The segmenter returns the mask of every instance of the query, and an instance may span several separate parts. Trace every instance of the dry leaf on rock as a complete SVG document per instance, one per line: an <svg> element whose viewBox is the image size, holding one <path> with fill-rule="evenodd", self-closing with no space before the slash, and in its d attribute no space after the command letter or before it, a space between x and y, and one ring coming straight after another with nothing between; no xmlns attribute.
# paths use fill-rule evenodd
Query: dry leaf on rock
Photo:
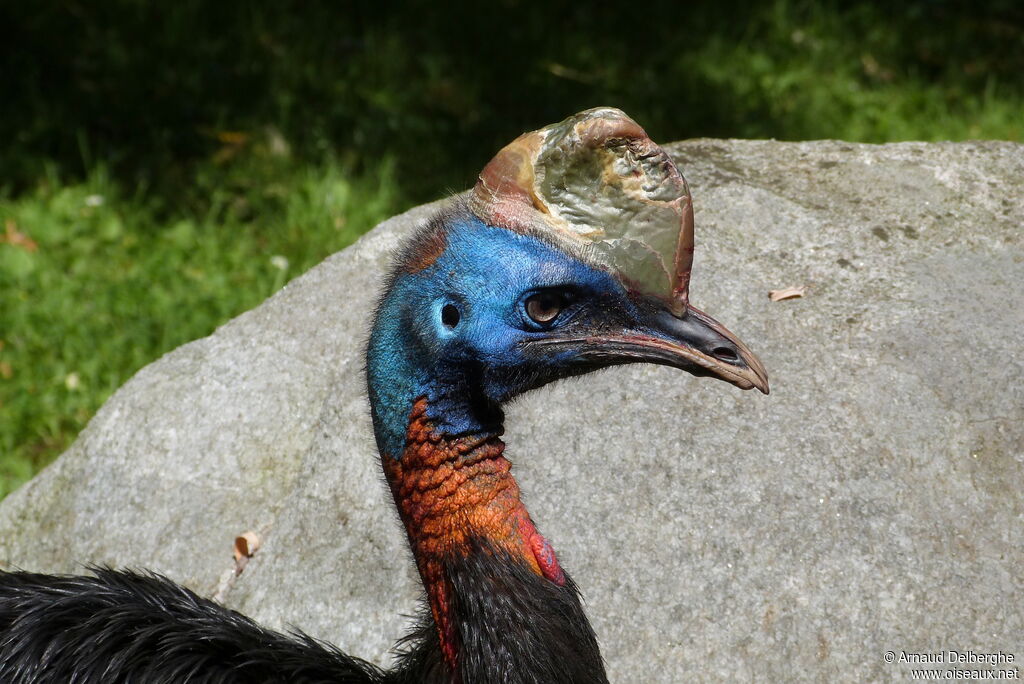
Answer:
<svg viewBox="0 0 1024 684"><path fill-rule="evenodd" d="M258 534L252 531L248 531L235 538L234 543L233 553L236 565L235 570L236 575L241 574L250 559L256 552L259 548L261 542Z"/></svg>
<svg viewBox="0 0 1024 684"><path fill-rule="evenodd" d="M806 286L801 285L799 286L791 286L775 290L769 290L768 295L769 299L774 302L788 299L804 297Z"/></svg>
<svg viewBox="0 0 1024 684"><path fill-rule="evenodd" d="M248 531L235 538L234 543L234 557L236 561L245 558L251 557L260 547L260 539L256 532Z"/></svg>

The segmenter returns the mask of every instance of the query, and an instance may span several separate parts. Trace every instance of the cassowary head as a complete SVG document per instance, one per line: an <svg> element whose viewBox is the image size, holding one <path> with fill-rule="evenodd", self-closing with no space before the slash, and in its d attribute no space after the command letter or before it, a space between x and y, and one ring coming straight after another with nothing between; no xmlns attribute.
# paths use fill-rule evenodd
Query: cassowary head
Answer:
<svg viewBox="0 0 1024 684"><path fill-rule="evenodd" d="M485 168L468 200L458 202L413 238L400 255L379 308L368 354L371 397L379 439L389 424L401 426L413 398L426 396L434 421L444 430L467 433L500 420L499 404L550 381L617 364L648 362L674 366L696 375L718 377L741 388L768 391L767 375L758 359L726 328L688 303L688 287L693 248L693 215L687 184L668 156L638 125L618 110L604 108L586 111L553 126L525 134L503 149ZM380 446L385 453L398 454L403 436L394 428Z"/></svg>

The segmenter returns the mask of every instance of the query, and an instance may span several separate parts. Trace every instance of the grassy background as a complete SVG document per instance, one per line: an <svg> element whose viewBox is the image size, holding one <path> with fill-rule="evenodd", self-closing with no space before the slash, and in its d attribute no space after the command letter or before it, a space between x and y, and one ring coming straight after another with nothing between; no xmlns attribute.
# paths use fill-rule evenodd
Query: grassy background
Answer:
<svg viewBox="0 0 1024 684"><path fill-rule="evenodd" d="M700 136L846 139L871 142L911 139L1023 138L1024 128L1024 6L1015 0L984 4L918 0L881 4L801 1L686 3L656 1L605 9L559 0L536 12L526 1L494 0L484 13L471 3L440 10L436 3L406 3L399 9L361 2L150 3L143 0L43 0L0 6L0 26L7 28L0 54L0 170L0 497L65 449L105 399L141 366L260 302L283 284L394 212L469 185L491 154L517 134L602 103L625 109L660 142Z"/></svg>

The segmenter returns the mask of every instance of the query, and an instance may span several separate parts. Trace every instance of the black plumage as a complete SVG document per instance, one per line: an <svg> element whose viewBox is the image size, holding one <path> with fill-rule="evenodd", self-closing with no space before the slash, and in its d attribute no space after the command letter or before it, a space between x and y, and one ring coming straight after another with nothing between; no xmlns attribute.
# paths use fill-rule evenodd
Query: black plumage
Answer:
<svg viewBox="0 0 1024 684"><path fill-rule="evenodd" d="M448 684L452 680L443 663L433 623L425 610L418 627L399 643L397 666L388 672L297 631L287 635L263 628L247 617L200 596L160 575L93 567L94 576L56 576L22 572L0 573L0 682L7 684L74 683L221 684ZM507 684L598 684L607 682L596 639L582 608L577 589L571 580L559 587L502 554L481 548L480 553L452 560L446 569L455 589L460 638L467 657L460 661L461 682L501 682Z"/></svg>
<svg viewBox="0 0 1024 684"><path fill-rule="evenodd" d="M178 684L182 682L226 684L293 682L307 684L334 682L350 684L386 681L378 668L298 632L288 636L264 629L245 616L199 596L157 574L93 568L94 576L55 576L20 572L0 573L0 681L9 684L32 684L41 682Z"/></svg>

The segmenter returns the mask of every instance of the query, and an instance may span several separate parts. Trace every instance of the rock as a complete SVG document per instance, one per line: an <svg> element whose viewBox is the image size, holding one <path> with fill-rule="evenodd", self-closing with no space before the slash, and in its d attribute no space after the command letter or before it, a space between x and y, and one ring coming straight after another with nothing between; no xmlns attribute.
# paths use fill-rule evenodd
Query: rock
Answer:
<svg viewBox="0 0 1024 684"><path fill-rule="evenodd" d="M766 679L856 681L907 678L910 666L883 662L883 652L999 651L1024 659L1024 202L1024 146L1010 143L856 145L839 142L792 143L696 140L669 146L694 191L698 245L690 298L737 332L765 362L773 383L770 398L651 365L618 368L534 392L508 410L509 452L534 517L582 588L614 682ZM362 346L389 250L434 209L431 204L389 220L258 307L143 369L109 400L64 457L0 504L0 563L43 571L79 572L84 562L152 568L275 627L295 625L352 653L386 664L391 646L407 627L420 589L377 466L363 384ZM229 582L234 536L256 530L264 543L240 576ZM803 298L770 302L767 291L806 284Z"/></svg>

